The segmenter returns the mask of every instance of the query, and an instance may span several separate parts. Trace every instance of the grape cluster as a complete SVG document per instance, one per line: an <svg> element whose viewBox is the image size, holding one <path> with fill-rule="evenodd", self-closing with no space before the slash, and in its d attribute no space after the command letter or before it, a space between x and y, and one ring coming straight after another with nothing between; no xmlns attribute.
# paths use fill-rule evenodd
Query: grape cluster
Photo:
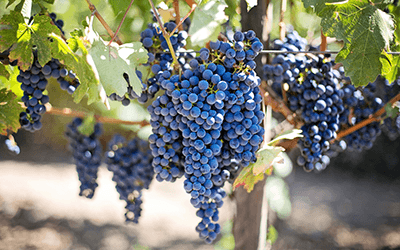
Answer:
<svg viewBox="0 0 400 250"><path fill-rule="evenodd" d="M69 94L73 94L76 89L80 84L74 73L65 69L57 59L53 59L42 67L37 60L37 54L35 51L34 56L34 61L31 67L27 71L20 70L20 73L17 77L17 81L21 83L21 88L24 93L21 100L26 107L26 111L20 113L20 120L21 127L29 131L33 132L41 129L42 125L41 120L42 115L46 112L45 104L49 102L49 97L43 93L47 86L49 78L56 78L62 90L66 90Z"/></svg>
<svg viewBox="0 0 400 250"><path fill-rule="evenodd" d="M330 54L314 56L296 55L289 53L283 53L273 58L272 63L263 66L263 77L276 93L283 97L282 89L286 90L287 106L304 120L304 124L301 128L303 136L298 143L301 153L297 160L298 165L303 166L306 171L310 171L314 169L319 171L325 169L331 158L347 148L351 150L360 150L371 148L376 137L380 132L379 124L375 122L368 125L332 144L330 143L336 139L339 129L346 129L367 118L382 107L382 100L375 95L376 83L371 83L367 86L358 90L349 83L349 78L345 77L343 67L333 70L334 63L330 58ZM274 40L274 48L288 52L292 51L305 50L306 46L305 40L298 36L297 32L291 32L284 41Z"/></svg>
<svg viewBox="0 0 400 250"><path fill-rule="evenodd" d="M271 85L272 89L279 95L282 97L282 87L285 83L289 84L291 83L293 84L299 76L300 73L306 71L306 58L303 56L296 56L290 53L284 53L280 54L273 58L271 64L265 64L263 67L263 80L272 82ZM303 38L295 31L289 31L283 42L278 39L274 40L273 45L273 49L278 50L291 52L294 51L302 51L306 50L307 41Z"/></svg>
<svg viewBox="0 0 400 250"><path fill-rule="evenodd" d="M291 28L292 29L288 29L286 36L283 41L278 39L275 39L272 46L274 50L291 51L305 51L307 46L307 40L299 35L297 31L296 31Z"/></svg>
<svg viewBox="0 0 400 250"><path fill-rule="evenodd" d="M115 135L108 143L108 150L105 155L108 169L113 172L113 180L116 184L116 189L120 196L120 199L126 201L127 204L125 208L127 209L125 216L127 222L131 222L138 223L138 219L140 216L142 200L142 189L148 189L154 176L154 172L151 164L153 157L148 142L137 138L128 141L123 137L119 135Z"/></svg>
<svg viewBox="0 0 400 250"><path fill-rule="evenodd" d="M137 94L133 91L129 82L129 78L125 73L124 76L128 84L127 93L123 96L118 96L115 92L108 97L114 101L121 101L124 106L129 105L130 100L137 99L139 103L144 104L150 99L152 99L160 89L159 83L164 79L168 79L174 71L171 65L173 61L167 42L163 35L161 30L156 23L151 23L145 30L141 32L141 41L143 45L148 51L148 62L144 66L149 66L149 73L144 80L143 75L141 71L136 71L138 77L142 83L142 87L143 91L139 94ZM193 53L179 52L186 44L186 39L188 36L187 30L177 31L170 37L170 41L175 52L178 58L178 61L183 68L188 67L185 60L194 58ZM164 24L164 27L167 32L171 32L175 29L176 25L173 21ZM186 23L187 18L183 24L190 25L190 19Z"/></svg>
<svg viewBox="0 0 400 250"><path fill-rule="evenodd" d="M210 49L204 48L200 50L200 55L189 62L190 68L184 69L181 75L176 74L169 76L164 75L159 87L165 92L156 99L148 109L151 115L150 123L153 129L153 134L149 136L150 147L154 156L153 163L157 181L172 181L185 175L184 188L191 197L190 203L198 210L196 214L202 219L195 229L207 243L211 243L220 231L218 210L223 204L222 199L227 195L222 188L226 180L231 181L233 174L236 174L240 167L244 167L256 161L255 153L262 141L264 130L260 125L264 116L261 110L261 98L259 87L261 81L253 70L255 66L254 59L263 46L253 31L234 33L235 42L231 43L220 41L210 42Z"/></svg>
<svg viewBox="0 0 400 250"><path fill-rule="evenodd" d="M148 56L149 56L147 64L151 69L151 76L146 81L147 85L145 90L138 99L139 103L144 103L148 100L153 98L160 89L159 83L164 79L168 79L171 75L173 70L171 66L173 59L169 49L168 44L161 30L156 23L151 23L141 34L141 41L143 45L148 51ZM183 66L186 62L186 57L190 57L191 53L183 53L179 51L186 45L186 41L188 34L186 30L181 31L177 30L170 38L171 44L178 58L178 62ZM172 21L164 23L164 29L170 33L176 28L175 22ZM190 26L190 23L186 24Z"/></svg>
<svg viewBox="0 0 400 250"><path fill-rule="evenodd" d="M75 118L72 122L67 125L65 135L69 142L69 150L72 151L80 183L81 183L79 196L84 196L90 199L93 197L95 189L98 185L96 182L98 169L101 163L102 155L102 148L100 142L98 138L102 133L102 128L101 124L97 123L94 127L94 131L91 135L87 136L84 135L79 132L78 128L82 123L83 120L80 118Z"/></svg>
<svg viewBox="0 0 400 250"><path fill-rule="evenodd" d="M377 83L373 82L364 87L357 89L352 85L346 85L343 87L344 97L344 102L346 110L340 118L341 129L345 129L354 125L368 118L378 110L383 107L383 103L381 99L374 94L377 87ZM346 142L348 150L361 152L363 150L372 148L373 143L381 132L381 130L378 122L373 122L348 135L343 138Z"/></svg>
<svg viewBox="0 0 400 250"><path fill-rule="evenodd" d="M385 118L383 122L381 127L383 132L392 140L393 140L397 139L400 135L400 114L399 114L395 117L389 117ZM400 93L400 79L398 79L391 83L390 84L388 80L384 79L384 96L383 98L386 104L388 102L397 94ZM400 108L400 103L398 102L394 104L398 108Z"/></svg>

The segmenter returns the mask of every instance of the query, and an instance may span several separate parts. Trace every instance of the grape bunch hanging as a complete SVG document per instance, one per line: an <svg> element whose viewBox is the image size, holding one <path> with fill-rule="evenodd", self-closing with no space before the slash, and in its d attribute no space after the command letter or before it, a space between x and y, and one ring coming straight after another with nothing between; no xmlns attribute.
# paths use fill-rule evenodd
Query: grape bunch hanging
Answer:
<svg viewBox="0 0 400 250"><path fill-rule="evenodd" d="M198 210L196 214L201 220L196 229L200 237L208 243L214 241L220 232L219 217L219 209L223 204L222 199L227 195L222 188L225 182L230 179L231 171L237 172L237 168L231 168L232 163L244 167L256 161L255 153L263 139L264 130L260 125L263 120L264 115L261 109L262 99L259 88L261 81L254 71L255 65L254 59L263 46L252 30L243 33L239 32L235 33L235 42L226 42L218 40L210 43L210 48L201 48L199 56L189 61L190 68L183 71L182 75L164 73L161 68L156 73L160 75L158 81L163 92L147 109L151 115L151 124L153 133L149 138L150 146L154 158L152 163L157 180L174 182L178 178L185 176L184 189L190 196L190 203Z"/></svg>
<svg viewBox="0 0 400 250"><path fill-rule="evenodd" d="M282 50L282 54L275 56L270 63L263 66L263 78L271 87L274 92L279 95L290 109L299 116L304 124L301 128L303 136L298 143L301 153L296 162L307 171L321 171L329 165L331 157L335 157L341 152L347 149L351 151L359 151L372 148L374 142L381 133L381 127L390 135L395 138L398 132L397 118L386 118L381 126L379 122L373 122L357 130L342 138L337 139L337 133L350 128L370 117L382 108L384 104L377 90L385 88L383 99L387 102L398 93L398 80L391 84L386 81L383 85L382 77L378 77L375 82L371 83L364 87L356 88L350 83L350 79L344 76L343 67L337 67L330 54L323 54L315 56L310 54L299 54L289 53L307 49L305 39L300 37L296 31L290 31L284 41L274 40L274 49ZM316 49L309 45L310 50Z"/></svg>

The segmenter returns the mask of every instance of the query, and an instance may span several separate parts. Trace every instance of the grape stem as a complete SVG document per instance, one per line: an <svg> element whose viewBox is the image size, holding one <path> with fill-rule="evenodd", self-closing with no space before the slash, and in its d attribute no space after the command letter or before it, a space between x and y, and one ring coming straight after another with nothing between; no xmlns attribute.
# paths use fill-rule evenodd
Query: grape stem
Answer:
<svg viewBox="0 0 400 250"><path fill-rule="evenodd" d="M126 17L128 12L132 5L134 1L135 0L131 0L131 1L127 9L126 10L124 15L118 27L117 28L116 32L115 33L113 37L112 35L112 39L109 41L108 46L111 45L111 44L115 39L116 38L119 31Z"/></svg>
<svg viewBox="0 0 400 250"><path fill-rule="evenodd" d="M148 0L151 6L158 23L159 23L160 28L167 43L170 51L173 58L173 64L178 64L177 58L174 50L170 40L171 34L173 34L173 32L170 34L165 30L164 25L162 21L159 16L158 12L156 9L152 0Z"/></svg>
<svg viewBox="0 0 400 250"><path fill-rule="evenodd" d="M74 110L67 108L57 108L53 107L49 104L46 104L46 114L56 115L60 116L71 117L79 117L84 118L90 115L89 113L81 111ZM116 124L133 125L140 125L141 127L149 125L149 122L145 120L141 121L129 121L106 117L98 115L94 115L95 118L97 122L104 123ZM21 102L18 103L23 107L26 108L25 105Z"/></svg>
<svg viewBox="0 0 400 250"><path fill-rule="evenodd" d="M113 38L114 37L114 33L112 30L100 14L97 10L95 6L92 4L90 0L86 0L86 1L88 4L89 8L96 17L100 22L106 30L110 36L111 37ZM117 44L121 45L123 44L119 37L117 35L114 40L115 40Z"/></svg>
<svg viewBox="0 0 400 250"><path fill-rule="evenodd" d="M369 117L369 118L358 123L353 126L349 127L349 128L339 132L335 140L331 141L333 142L356 131L361 128L373 122L379 121L383 119L382 118L381 116L386 112L385 107L386 105L380 109L374 114ZM397 94L397 95L388 102L388 104L389 102L392 106L395 102L400 101L400 93Z"/></svg>

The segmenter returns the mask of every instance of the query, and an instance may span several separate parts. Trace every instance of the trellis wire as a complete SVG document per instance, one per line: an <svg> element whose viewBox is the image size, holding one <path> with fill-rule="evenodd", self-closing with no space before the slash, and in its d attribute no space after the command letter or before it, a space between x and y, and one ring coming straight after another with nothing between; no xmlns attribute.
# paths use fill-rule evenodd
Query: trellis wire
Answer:
<svg viewBox="0 0 400 250"><path fill-rule="evenodd" d="M337 54L341 51L292 51L274 50L262 50L259 52L257 53L266 54L270 53L273 54L289 54L287 53L296 54ZM200 51L178 51L175 53L200 53ZM400 52L386 52L387 54L394 55L400 55ZM159 52L155 54L170 54L170 52Z"/></svg>

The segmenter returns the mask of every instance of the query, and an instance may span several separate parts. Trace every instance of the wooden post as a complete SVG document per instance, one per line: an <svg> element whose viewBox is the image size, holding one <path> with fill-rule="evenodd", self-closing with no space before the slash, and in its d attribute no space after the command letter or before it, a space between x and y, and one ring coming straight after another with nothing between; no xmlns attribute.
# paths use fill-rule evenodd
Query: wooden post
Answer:
<svg viewBox="0 0 400 250"><path fill-rule="evenodd" d="M247 193L247 191L241 187L237 188L234 192L234 198L236 201L236 212L233 224L233 232L235 240L235 250L257 250L258 246L260 229L261 213L262 204L265 181L261 181L255 185L254 189L251 193ZM263 33L264 29L263 28L265 20L266 8L266 0L258 0L258 5L247 12L246 0L241 0L241 18L242 30L245 31L251 29L256 32L257 36L261 40L265 37ZM259 56L256 60L257 66L256 71L258 75L262 74L261 57Z"/></svg>

